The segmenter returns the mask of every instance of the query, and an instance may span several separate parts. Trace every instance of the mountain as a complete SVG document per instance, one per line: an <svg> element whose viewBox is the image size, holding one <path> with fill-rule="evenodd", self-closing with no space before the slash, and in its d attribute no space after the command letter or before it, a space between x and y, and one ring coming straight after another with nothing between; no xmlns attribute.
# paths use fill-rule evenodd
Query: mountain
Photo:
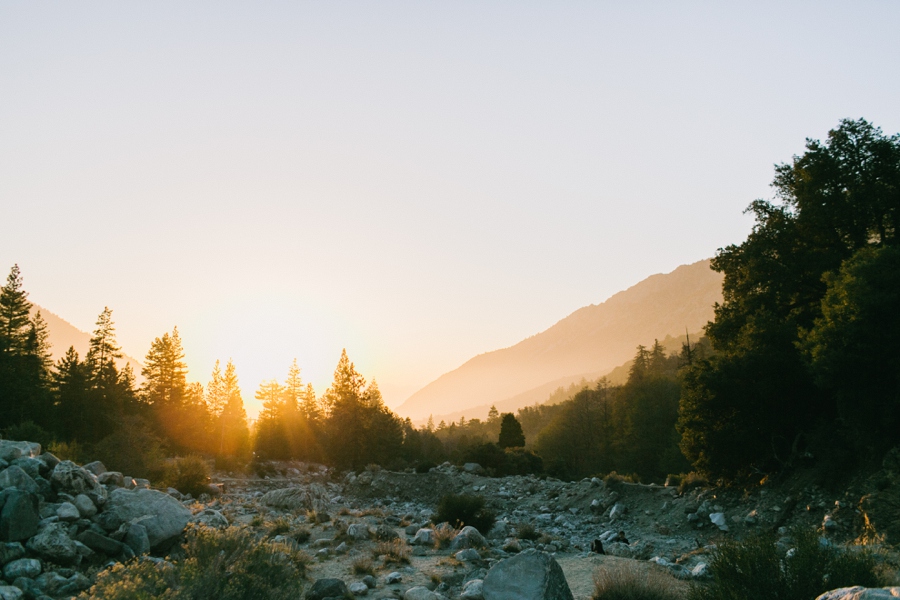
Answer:
<svg viewBox="0 0 900 600"><path fill-rule="evenodd" d="M32 316L39 310L47 325L52 358L54 363L65 354L69 347L74 347L78 354L80 359L84 359L89 349L91 334L82 331L62 318L47 309L34 304L31 312ZM135 373L136 379L141 380L141 363L132 357L126 355L117 362L121 369L126 363L130 364Z"/></svg>
<svg viewBox="0 0 900 600"><path fill-rule="evenodd" d="M525 394L519 407L540 401L558 387L604 375L631 358L638 344L650 345L653 340L698 331L713 317L713 305L721 300L722 275L711 270L709 260L679 267L670 273L654 275L596 305L587 306L577 310L548 329L510 347L475 356L458 368L443 375L414 394L395 410L400 414L419 421L433 414L449 414L494 404L508 406L505 400Z"/></svg>

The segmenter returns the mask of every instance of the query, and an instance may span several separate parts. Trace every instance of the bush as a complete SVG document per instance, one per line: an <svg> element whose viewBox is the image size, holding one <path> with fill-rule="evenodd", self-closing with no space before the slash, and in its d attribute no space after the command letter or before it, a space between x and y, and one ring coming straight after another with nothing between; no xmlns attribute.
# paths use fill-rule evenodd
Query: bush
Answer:
<svg viewBox="0 0 900 600"><path fill-rule="evenodd" d="M617 565L597 572L594 577L594 592L592 596L592 600L679 600L684 596L679 588L673 584L673 578L653 569L646 573L638 570Z"/></svg>
<svg viewBox="0 0 900 600"><path fill-rule="evenodd" d="M616 471L612 471L603 478L603 481L608 488L613 489L619 487L624 483L636 483L640 481L640 479L636 474L628 475L619 475Z"/></svg>
<svg viewBox="0 0 900 600"><path fill-rule="evenodd" d="M534 541L538 539L541 535L531 523L521 523L516 526L516 535L517 539Z"/></svg>
<svg viewBox="0 0 900 600"><path fill-rule="evenodd" d="M382 556L384 564L410 564L410 550L405 541L401 539L397 539L389 542L379 542L376 546L373 552L376 558Z"/></svg>
<svg viewBox="0 0 900 600"><path fill-rule="evenodd" d="M681 494L692 489L699 487L707 487L709 484L706 477L696 472L692 472L685 475L682 475L678 483L678 493Z"/></svg>
<svg viewBox="0 0 900 600"><path fill-rule="evenodd" d="M283 544L257 539L249 528L231 527L221 530L200 526L189 529L184 547L185 558L179 561L157 563L144 559L138 559L101 572L91 590L82 594L79 599L124 600L205 600L213 598L221 600L292 600L300 596L302 581L310 557Z"/></svg>
<svg viewBox="0 0 900 600"><path fill-rule="evenodd" d="M108 469L121 472L126 475L145 478L155 482L161 480L165 474L165 454L163 441L155 435L145 421L139 417L125 417L116 431L103 439L94 447L94 460L100 460Z"/></svg>
<svg viewBox="0 0 900 600"><path fill-rule="evenodd" d="M80 464L87 461L84 460L85 453L83 448L77 441L69 442L53 441L46 450L61 460L69 460Z"/></svg>
<svg viewBox="0 0 900 600"><path fill-rule="evenodd" d="M355 559L352 564L351 570L354 575L373 575L374 577L375 571L374 566L370 558L362 556Z"/></svg>
<svg viewBox="0 0 900 600"><path fill-rule="evenodd" d="M190 494L196 498L201 494L209 492L210 471L209 466L203 458L196 455L176 458L166 466L165 483L170 486L185 494Z"/></svg>
<svg viewBox="0 0 900 600"><path fill-rule="evenodd" d="M494 512L485 508L485 499L481 496L462 494L447 494L441 498L435 517L436 522L448 522L452 526L460 528L466 525L470 525L476 528L481 533L486 534L493 526L496 519Z"/></svg>
<svg viewBox="0 0 900 600"><path fill-rule="evenodd" d="M46 448L52 443L53 439L52 434L40 426L31 421L26 421L7 428L5 432L5 438L10 440L34 442L41 444L42 448Z"/></svg>
<svg viewBox="0 0 900 600"><path fill-rule="evenodd" d="M743 542L725 541L716 550L710 563L712 582L691 588L690 600L742 600L746 598L777 598L781 600L809 600L831 589L853 586L877 587L880 583L875 571L875 560L868 552L843 550L831 545L823 545L814 531L796 529L792 533L793 547L782 560L773 535L763 535L750 538Z"/></svg>

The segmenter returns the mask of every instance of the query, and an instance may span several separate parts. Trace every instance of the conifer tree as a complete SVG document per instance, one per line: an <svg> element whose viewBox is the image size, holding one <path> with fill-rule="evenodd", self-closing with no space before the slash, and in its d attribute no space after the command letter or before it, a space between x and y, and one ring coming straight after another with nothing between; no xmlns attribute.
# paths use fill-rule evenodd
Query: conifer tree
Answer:
<svg viewBox="0 0 900 600"><path fill-rule="evenodd" d="M249 450L249 430L246 413L234 364L229 359L222 380L222 396L224 400L224 405L220 414L218 430L220 435L218 452L220 456L229 457L241 457L247 454Z"/></svg>

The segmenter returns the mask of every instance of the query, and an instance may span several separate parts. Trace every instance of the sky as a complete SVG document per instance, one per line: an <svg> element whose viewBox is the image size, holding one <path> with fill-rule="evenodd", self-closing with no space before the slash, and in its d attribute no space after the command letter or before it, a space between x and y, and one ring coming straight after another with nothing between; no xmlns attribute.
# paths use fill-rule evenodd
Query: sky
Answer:
<svg viewBox="0 0 900 600"><path fill-rule="evenodd" d="M713 256L718 248L744 240L753 222L742 210L755 198L770 198L773 166L803 151L805 138L821 139L844 118L865 118L889 133L900 132L900 3L894 2L362 2L41 2L0 0L0 270L19 264L30 299L88 332L105 306L110 306L124 352L142 360L154 339L178 326L192 381L207 382L216 359L234 361L251 415L254 392L262 380L284 377L294 357L319 394L328 386L343 347L367 380L376 379L389 406L397 406L416 390L477 354L511 345L550 326L581 306L595 304L651 275Z"/></svg>

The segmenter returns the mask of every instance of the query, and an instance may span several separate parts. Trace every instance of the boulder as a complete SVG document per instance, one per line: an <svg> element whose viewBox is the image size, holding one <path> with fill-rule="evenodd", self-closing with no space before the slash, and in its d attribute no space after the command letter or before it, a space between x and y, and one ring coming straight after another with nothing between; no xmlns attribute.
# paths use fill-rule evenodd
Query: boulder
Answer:
<svg viewBox="0 0 900 600"><path fill-rule="evenodd" d="M416 586L406 591L403 596L403 600L441 600L443 597L423 586Z"/></svg>
<svg viewBox="0 0 900 600"><path fill-rule="evenodd" d="M347 535L352 539L361 541L369 539L370 535L368 528L365 524L355 523L348 526L347 531Z"/></svg>
<svg viewBox="0 0 900 600"><path fill-rule="evenodd" d="M483 581L480 579L475 579L469 581L464 584L460 597L462 600L483 600Z"/></svg>
<svg viewBox="0 0 900 600"><path fill-rule="evenodd" d="M27 548L44 559L61 564L71 564L79 561L80 557L78 547L74 541L67 536L68 529L66 525L57 522L48 524L26 543Z"/></svg>
<svg viewBox="0 0 900 600"><path fill-rule="evenodd" d="M368 594L369 588L365 583L361 582L355 582L350 584L348 588L350 593L355 596L365 596Z"/></svg>
<svg viewBox="0 0 900 600"><path fill-rule="evenodd" d="M0 585L0 600L22 600L24 597L24 592L20 588L13 586L4 585Z"/></svg>
<svg viewBox="0 0 900 600"><path fill-rule="evenodd" d="M108 471L98 475L98 482L102 485L113 487L125 487L125 482L123 474L121 472L113 471Z"/></svg>
<svg viewBox="0 0 900 600"><path fill-rule="evenodd" d="M317 485L313 484L305 488L298 487L273 490L263 495L261 501L264 505L285 510L294 510L299 509L314 510L318 512L323 512L327 510L327 502L324 489Z"/></svg>
<svg viewBox="0 0 900 600"><path fill-rule="evenodd" d="M25 556L25 548L18 542L0 543L0 565L4 565L14 560L16 560Z"/></svg>
<svg viewBox="0 0 900 600"><path fill-rule="evenodd" d="M473 463L464 463L463 469L466 473L475 474L484 474L484 468L480 464L472 462Z"/></svg>
<svg viewBox="0 0 900 600"><path fill-rule="evenodd" d="M472 548L468 548L463 550L458 551L455 555L456 560L463 562L472 562L481 560L481 557L478 551Z"/></svg>
<svg viewBox="0 0 900 600"><path fill-rule="evenodd" d="M97 508L91 499L86 494L79 494L75 499L74 503L82 518L89 518L93 516L97 513Z"/></svg>
<svg viewBox="0 0 900 600"><path fill-rule="evenodd" d="M14 580L19 577L24 577L32 579L40 575L42 568L40 560L29 558L22 558L12 561L3 567L3 574L4 578L10 581Z"/></svg>
<svg viewBox="0 0 900 600"><path fill-rule="evenodd" d="M93 474L70 461L61 461L53 470L50 477L54 489L75 496L79 494L85 494L93 501L96 506L101 506L105 503L107 496L106 488L102 487Z"/></svg>
<svg viewBox="0 0 900 600"><path fill-rule="evenodd" d="M722 531L728 531L729 529L726 519L725 514L721 512L709 513L709 518L712 523Z"/></svg>
<svg viewBox="0 0 900 600"><path fill-rule="evenodd" d="M560 566L549 554L529 549L511 558L501 561L492 567L485 578L482 587L484 600L573 600L573 596Z"/></svg>
<svg viewBox="0 0 900 600"><path fill-rule="evenodd" d="M21 467L13 465L0 472L0 489L15 488L23 492L36 493L40 490L34 479L25 472Z"/></svg>
<svg viewBox="0 0 900 600"><path fill-rule="evenodd" d="M73 504L69 502L62 502L57 509L56 514L60 521L69 522L73 522L79 520L81 517L77 507Z"/></svg>
<svg viewBox="0 0 900 600"><path fill-rule="evenodd" d="M390 585L400 583L402 580L402 574L398 572L394 571L385 576L385 584Z"/></svg>
<svg viewBox="0 0 900 600"><path fill-rule="evenodd" d="M116 541L91 530L86 530L77 535L76 540L82 543L93 551L102 553L108 556L113 557L123 554L125 546L123 543Z"/></svg>
<svg viewBox="0 0 900 600"><path fill-rule="evenodd" d="M0 440L0 459L10 463L22 457L38 457L41 453L41 448L40 444L24 441Z"/></svg>
<svg viewBox="0 0 900 600"><path fill-rule="evenodd" d="M434 530L429 528L421 528L416 533L411 542L412 545L416 545L433 546L435 542Z"/></svg>
<svg viewBox="0 0 900 600"><path fill-rule="evenodd" d="M127 490L123 488L117 488L110 493L104 512L114 515L123 523L138 520L146 528L151 550L164 550L178 539L191 517L191 512L174 498L156 490L144 489Z"/></svg>
<svg viewBox="0 0 900 600"><path fill-rule="evenodd" d="M122 540L125 544L131 548L135 555L140 556L149 553L150 549L150 543L146 528L139 521L122 525L125 534Z"/></svg>
<svg viewBox="0 0 900 600"><path fill-rule="evenodd" d="M480 548L487 545L486 540L477 529L471 526L465 526L460 531L453 539L451 543L451 549L456 550L471 548Z"/></svg>
<svg viewBox="0 0 900 600"><path fill-rule="evenodd" d="M39 497L33 494L13 489L2 492L4 499L2 511L0 511L0 540L8 542L18 542L26 540L37 533L40 521L39 508Z"/></svg>
<svg viewBox="0 0 900 600"><path fill-rule="evenodd" d="M323 600L326 598L343 598L349 596L349 591L346 585L342 580L334 578L317 579L310 589L306 592L305 597L308 600Z"/></svg>
<svg viewBox="0 0 900 600"><path fill-rule="evenodd" d="M229 521L222 513L216 510L207 508L194 515L191 520L193 522L201 523L207 526L215 528L224 528L229 526Z"/></svg>
<svg viewBox="0 0 900 600"><path fill-rule="evenodd" d="M40 476L42 471L48 471L48 470L44 462L36 458L26 457L22 457L12 462L10 466L15 466L20 468L28 474L33 480Z"/></svg>
<svg viewBox="0 0 900 600"><path fill-rule="evenodd" d="M94 461L83 465L82 469L83 468L96 476L99 476L107 472L105 465L99 461Z"/></svg>
<svg viewBox="0 0 900 600"><path fill-rule="evenodd" d="M818 600L886 600L900 598L900 587L870 588L866 588L859 586L842 588L823 593L815 599Z"/></svg>

